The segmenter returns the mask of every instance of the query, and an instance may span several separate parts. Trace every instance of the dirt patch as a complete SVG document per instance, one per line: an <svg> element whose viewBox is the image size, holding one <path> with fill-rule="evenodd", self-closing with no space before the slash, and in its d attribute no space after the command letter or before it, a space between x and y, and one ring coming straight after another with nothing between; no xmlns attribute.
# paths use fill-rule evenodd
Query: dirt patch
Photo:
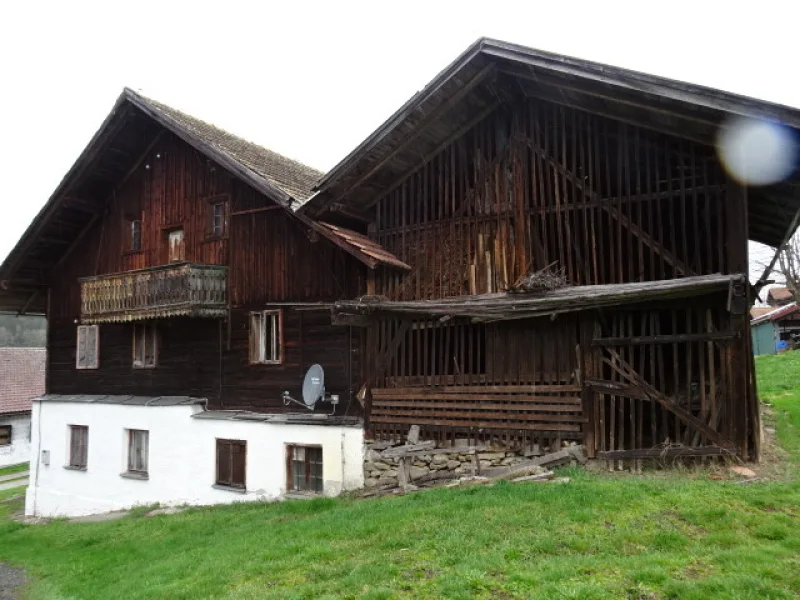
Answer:
<svg viewBox="0 0 800 600"><path fill-rule="evenodd" d="M28 581L22 569L13 568L0 562L0 600L18 600L20 597L20 588Z"/></svg>

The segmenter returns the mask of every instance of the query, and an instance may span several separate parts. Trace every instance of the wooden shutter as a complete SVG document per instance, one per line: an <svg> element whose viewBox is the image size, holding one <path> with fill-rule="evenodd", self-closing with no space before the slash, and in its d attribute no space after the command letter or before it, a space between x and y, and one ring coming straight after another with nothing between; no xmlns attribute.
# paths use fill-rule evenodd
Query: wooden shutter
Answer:
<svg viewBox="0 0 800 600"><path fill-rule="evenodd" d="M246 442L239 440L231 440L217 439L217 475L216 480L217 484L242 488L246 488Z"/></svg>
<svg viewBox="0 0 800 600"><path fill-rule="evenodd" d="M246 442L242 441L235 441L231 443L231 484L237 487L246 487Z"/></svg>
<svg viewBox="0 0 800 600"><path fill-rule="evenodd" d="M98 368L99 340L99 327L95 325L89 326L78 326L77 331L76 369L94 369Z"/></svg>
<svg viewBox="0 0 800 600"><path fill-rule="evenodd" d="M264 340L262 322L263 324L262 314L258 312L251 312L250 317L249 348L250 352L250 363L258 363L262 361L262 354L261 350Z"/></svg>
<svg viewBox="0 0 800 600"><path fill-rule="evenodd" d="M231 485L231 443L227 440L217 440L217 474L216 483L223 485Z"/></svg>
<svg viewBox="0 0 800 600"><path fill-rule="evenodd" d="M81 468L87 467L88 449L88 427L84 426L70 426L71 433L70 456L70 466Z"/></svg>

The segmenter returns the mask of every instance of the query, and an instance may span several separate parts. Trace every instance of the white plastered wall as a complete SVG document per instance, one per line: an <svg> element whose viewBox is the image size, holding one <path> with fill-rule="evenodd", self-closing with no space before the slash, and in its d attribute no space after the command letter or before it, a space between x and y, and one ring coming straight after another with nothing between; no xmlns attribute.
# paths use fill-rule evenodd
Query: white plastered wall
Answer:
<svg viewBox="0 0 800 600"><path fill-rule="evenodd" d="M356 426L292 424L237 420L192 418L203 409L198 406L129 406L109 404L63 403L47 401L33 403L33 445L35 456L31 464L31 480L26 499L26 514L41 516L79 516L157 503L164 505L197 505L280 499L286 494L286 445L293 444L322 446L324 493L331 496L363 486L363 430ZM246 493L215 488L217 438L247 441L246 474ZM149 480L138 480L121 477L126 468L127 452L125 429L149 430ZM84 425L89 427L87 467L85 471L68 469L68 425ZM49 450L49 465L44 465L41 457Z"/></svg>
<svg viewBox="0 0 800 600"><path fill-rule="evenodd" d="M31 418L30 413L24 413L15 415L0 415L0 425L12 425L11 445L0 445L0 468L12 465L28 462L31 456Z"/></svg>

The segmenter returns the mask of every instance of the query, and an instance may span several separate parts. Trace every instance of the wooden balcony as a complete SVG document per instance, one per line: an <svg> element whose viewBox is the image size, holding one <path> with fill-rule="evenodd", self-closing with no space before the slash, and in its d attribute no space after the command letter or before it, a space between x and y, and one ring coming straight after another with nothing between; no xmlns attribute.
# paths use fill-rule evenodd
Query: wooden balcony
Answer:
<svg viewBox="0 0 800 600"><path fill-rule="evenodd" d="M95 323L131 321L182 316L217 318L225 316L227 308L226 283L227 268L222 266L181 262L163 266L85 278L80 279L81 289L81 321L88 324Z"/></svg>

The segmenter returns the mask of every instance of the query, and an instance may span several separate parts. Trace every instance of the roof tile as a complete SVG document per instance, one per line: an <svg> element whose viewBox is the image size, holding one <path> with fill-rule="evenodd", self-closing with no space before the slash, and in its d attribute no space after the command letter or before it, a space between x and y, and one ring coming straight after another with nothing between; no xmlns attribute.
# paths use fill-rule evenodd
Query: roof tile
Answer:
<svg viewBox="0 0 800 600"><path fill-rule="evenodd" d="M2 347L0 351L0 414L26 412L31 410L31 399L44 393L45 389L45 374L46 352L45 348L34 348Z"/></svg>

